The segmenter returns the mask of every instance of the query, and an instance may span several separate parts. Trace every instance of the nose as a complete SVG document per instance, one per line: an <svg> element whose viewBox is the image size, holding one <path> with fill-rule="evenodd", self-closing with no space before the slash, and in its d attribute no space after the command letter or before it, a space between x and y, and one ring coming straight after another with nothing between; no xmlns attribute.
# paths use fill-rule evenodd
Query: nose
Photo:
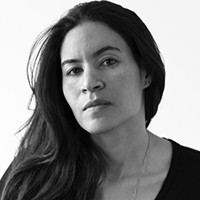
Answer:
<svg viewBox="0 0 200 200"><path fill-rule="evenodd" d="M86 70L84 71L83 80L83 84L81 89L83 93L92 92L92 93L98 91L99 91L105 88L105 81L103 81L99 74L98 70L94 69L89 69L91 70Z"/></svg>

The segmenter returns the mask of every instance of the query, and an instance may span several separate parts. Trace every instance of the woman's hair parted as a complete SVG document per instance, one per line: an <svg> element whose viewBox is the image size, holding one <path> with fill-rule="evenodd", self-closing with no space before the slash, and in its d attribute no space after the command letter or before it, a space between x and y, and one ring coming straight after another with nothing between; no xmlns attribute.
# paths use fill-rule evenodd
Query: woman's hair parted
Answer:
<svg viewBox="0 0 200 200"><path fill-rule="evenodd" d="M103 151L92 141L89 134L80 127L75 119L71 110L64 97L62 89L62 76L60 54L61 46L65 36L72 29L85 21L96 21L104 23L119 34L125 40L132 52L134 58L141 69L146 71L148 76L151 76L152 81L149 87L145 89L144 94L145 107L146 127L148 126L151 120L156 113L163 93L165 80L165 69L157 46L151 34L146 26L134 12L108 1L90 1L92 2L79 4L72 9L56 23L38 37L31 51L28 66L29 82L32 89L36 104L32 116L25 125L26 131L22 140L17 154L12 164L12 170L7 180L1 200L58 200L66 199L83 200L93 200L97 188L105 176L106 172L106 164Z"/></svg>

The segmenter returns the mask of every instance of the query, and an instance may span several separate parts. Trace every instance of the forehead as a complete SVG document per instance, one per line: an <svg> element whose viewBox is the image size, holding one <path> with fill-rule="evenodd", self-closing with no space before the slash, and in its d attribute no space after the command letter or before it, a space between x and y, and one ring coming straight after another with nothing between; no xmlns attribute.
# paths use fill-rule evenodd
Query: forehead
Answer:
<svg viewBox="0 0 200 200"><path fill-rule="evenodd" d="M119 48L121 49L119 50L130 52L129 48L123 38L116 32L110 28L106 25L100 22L85 22L77 26L68 32L64 39L61 49L61 57L65 55L66 56L74 56L74 54L78 56L83 53L92 53L98 49L105 46L113 46Z"/></svg>

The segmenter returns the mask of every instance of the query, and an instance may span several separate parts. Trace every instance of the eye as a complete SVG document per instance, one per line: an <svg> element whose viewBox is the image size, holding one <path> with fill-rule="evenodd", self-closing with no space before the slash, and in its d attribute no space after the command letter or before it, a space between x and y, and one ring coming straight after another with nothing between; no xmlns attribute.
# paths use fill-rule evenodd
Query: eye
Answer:
<svg viewBox="0 0 200 200"><path fill-rule="evenodd" d="M80 74L83 70L83 69L79 67L75 67L67 71L67 76L76 76Z"/></svg>
<svg viewBox="0 0 200 200"><path fill-rule="evenodd" d="M111 66L117 63L118 61L117 60L112 58L107 58L109 59L105 59L102 63L103 66Z"/></svg>

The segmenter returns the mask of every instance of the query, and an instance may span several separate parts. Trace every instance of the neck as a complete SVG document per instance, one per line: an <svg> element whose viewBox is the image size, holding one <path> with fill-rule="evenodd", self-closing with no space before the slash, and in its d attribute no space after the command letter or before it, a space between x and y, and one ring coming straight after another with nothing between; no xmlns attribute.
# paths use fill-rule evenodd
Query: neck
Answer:
<svg viewBox="0 0 200 200"><path fill-rule="evenodd" d="M141 167L141 164L145 155L148 144L148 132L145 127L141 127L136 129L126 127L126 129L122 128L105 133L94 135L92 137L94 140L102 149L105 152L108 165L107 173L110 180L121 179L132 176L137 176L138 169Z"/></svg>

